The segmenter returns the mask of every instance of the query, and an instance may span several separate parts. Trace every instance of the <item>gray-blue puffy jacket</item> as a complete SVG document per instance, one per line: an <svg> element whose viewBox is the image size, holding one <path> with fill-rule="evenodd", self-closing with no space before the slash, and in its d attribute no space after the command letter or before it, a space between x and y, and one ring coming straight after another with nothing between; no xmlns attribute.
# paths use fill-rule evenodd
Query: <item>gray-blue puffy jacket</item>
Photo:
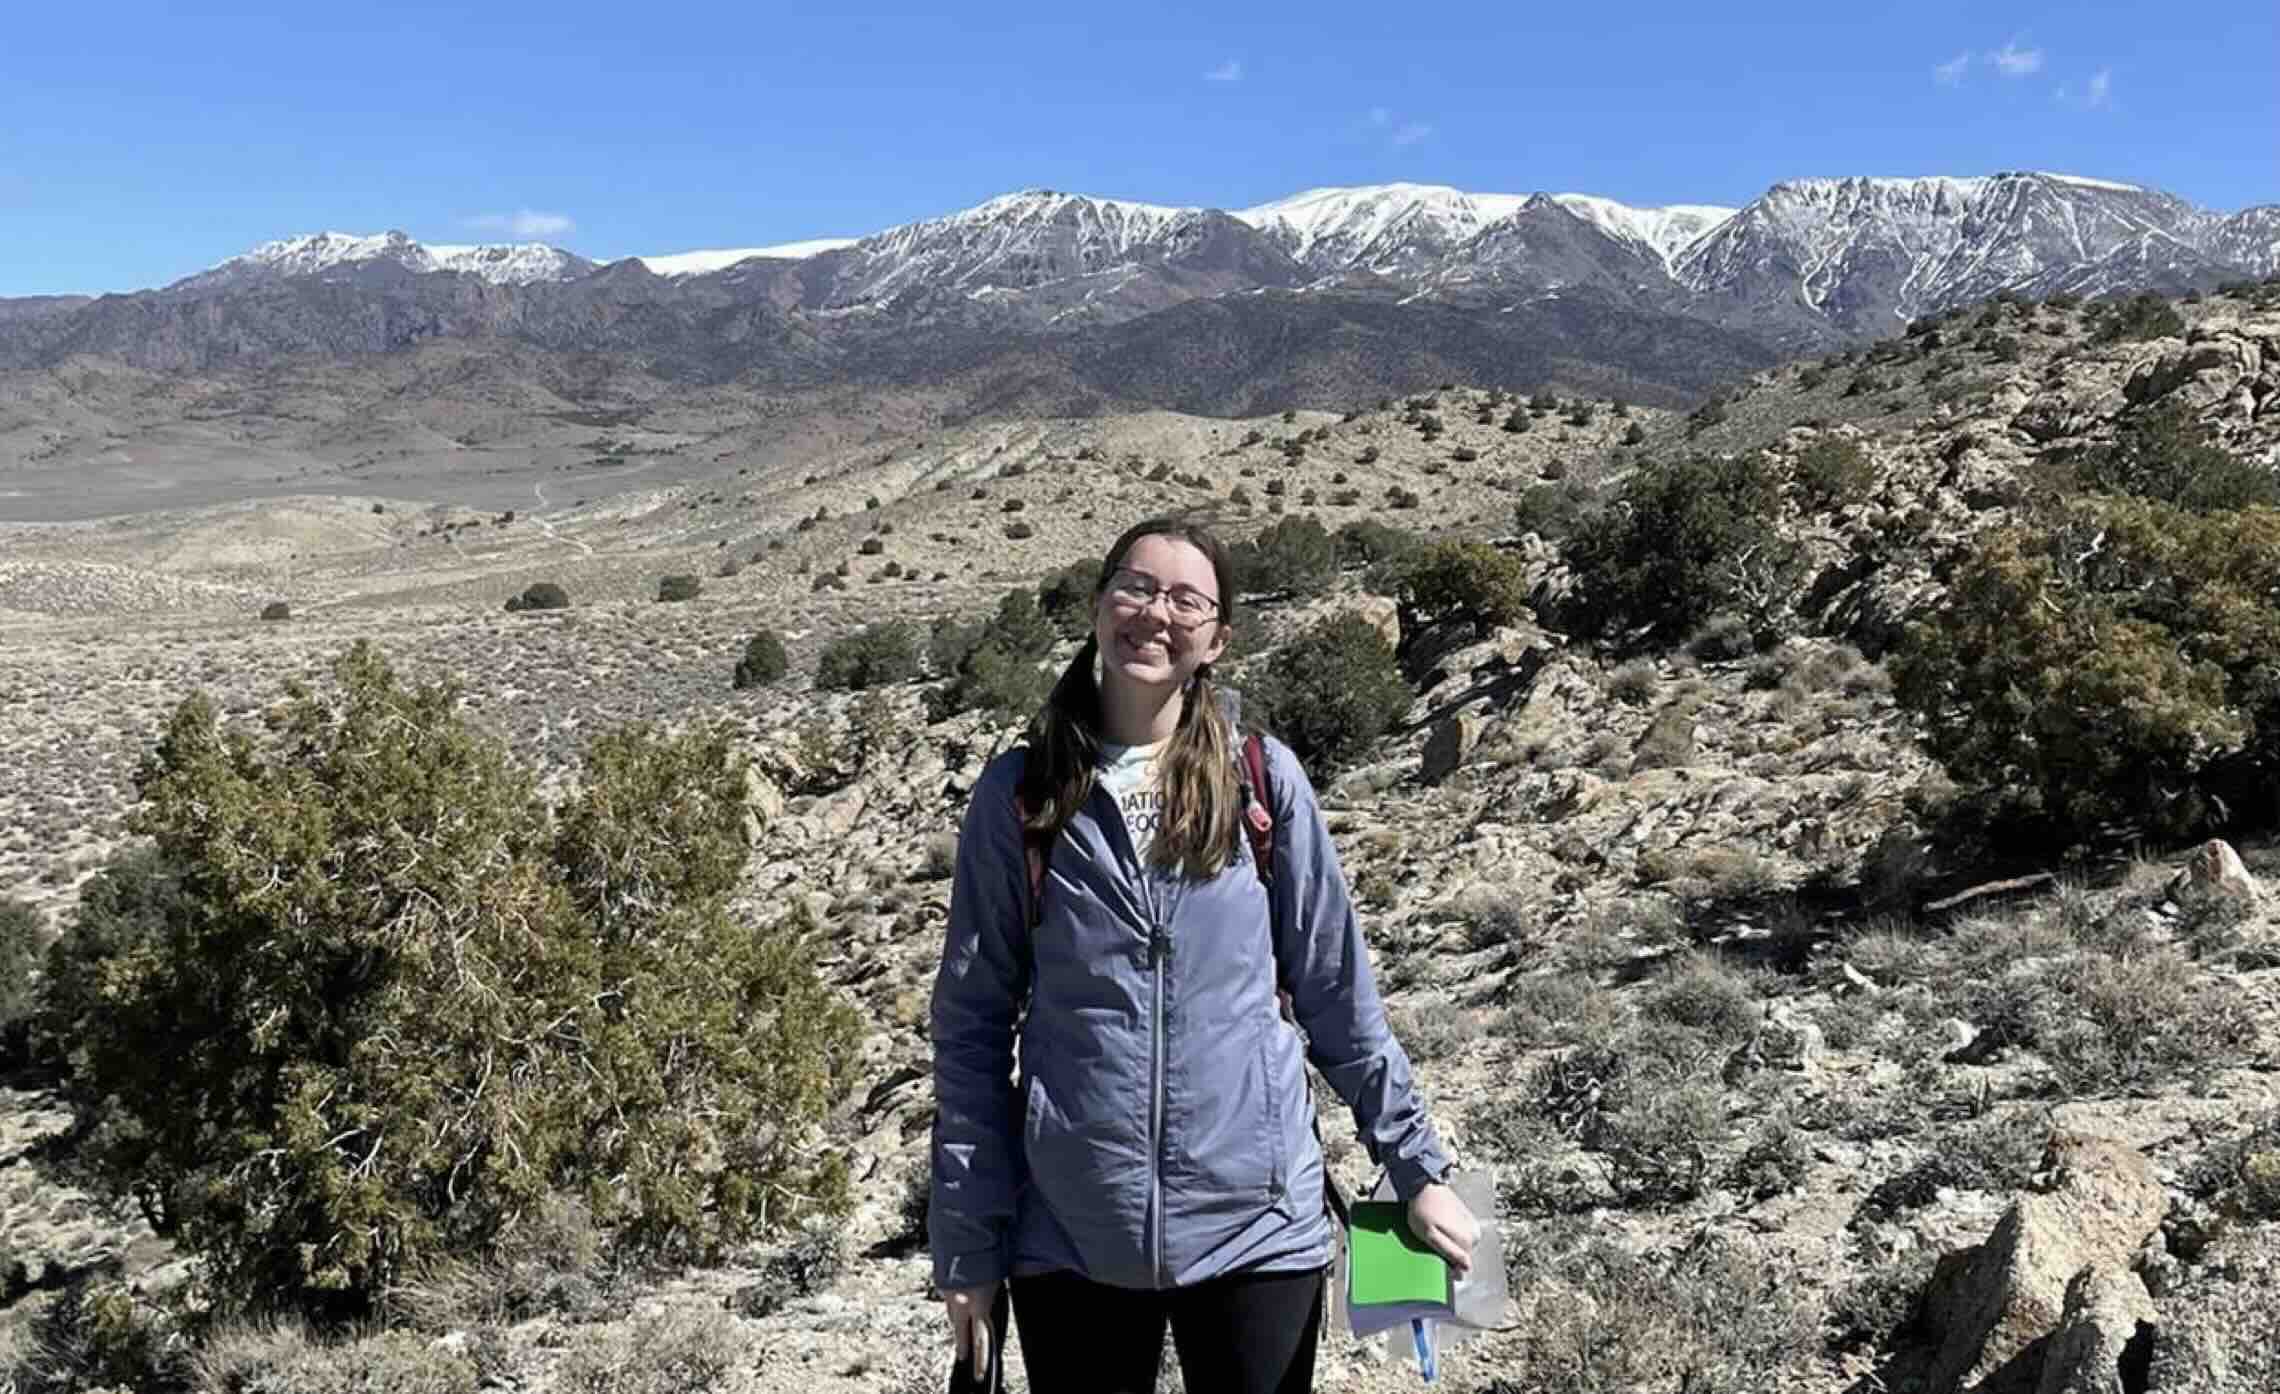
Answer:
<svg viewBox="0 0 2280 1394"><path fill-rule="evenodd" d="M1245 838L1222 873L1202 881L1140 865L1113 798L1098 786L1050 851L1039 926L1030 931L1028 876L1015 800L1024 751L993 759L972 794L959 844L947 937L930 1009L937 1104L928 1220L936 1286L947 1290L1062 1268L1130 1289L1185 1285L1237 1270L1292 1271L1326 1264L1333 1242L1303 1051L1352 1110L1365 1146L1405 1199L1447 1169L1447 1158L1413 1087L1408 1059L1389 1029L1354 911L1314 790L1289 748L1270 738L1265 747L1276 821L1271 907ZM1289 993L1305 1042L1279 1012L1277 986ZM1021 1083L1012 1079L1018 1022Z"/></svg>

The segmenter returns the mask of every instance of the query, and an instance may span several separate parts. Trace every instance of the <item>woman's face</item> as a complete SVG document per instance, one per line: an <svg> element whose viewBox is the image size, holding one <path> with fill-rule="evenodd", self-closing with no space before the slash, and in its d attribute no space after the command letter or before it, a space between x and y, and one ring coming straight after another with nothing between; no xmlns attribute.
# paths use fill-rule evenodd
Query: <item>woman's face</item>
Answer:
<svg viewBox="0 0 2280 1394"><path fill-rule="evenodd" d="M1110 575L1096 603L1095 632L1106 682L1123 682L1150 688L1174 688L1184 685L1201 665L1218 660L1232 633L1221 621L1223 602L1209 557L1187 540L1161 535L1149 535L1132 544Z"/></svg>

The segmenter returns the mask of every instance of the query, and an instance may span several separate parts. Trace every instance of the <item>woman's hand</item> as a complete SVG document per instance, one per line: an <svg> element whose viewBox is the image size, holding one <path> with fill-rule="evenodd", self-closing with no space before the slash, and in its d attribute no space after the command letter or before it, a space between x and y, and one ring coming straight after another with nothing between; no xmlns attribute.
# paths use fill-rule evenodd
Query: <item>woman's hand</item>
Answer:
<svg viewBox="0 0 2280 1394"><path fill-rule="evenodd" d="M1478 1240L1480 1229L1478 1221L1462 1198L1448 1184L1429 1183L1408 1201L1407 1212L1410 1231L1442 1256L1451 1266L1458 1278L1464 1277L1470 1267L1472 1251Z"/></svg>
<svg viewBox="0 0 2280 1394"><path fill-rule="evenodd" d="M994 1282L975 1287L946 1291L943 1298L953 1333L957 1358L971 1361L970 1368L977 1381L986 1375L992 1355L990 1348L992 1333L991 1315L999 1285Z"/></svg>

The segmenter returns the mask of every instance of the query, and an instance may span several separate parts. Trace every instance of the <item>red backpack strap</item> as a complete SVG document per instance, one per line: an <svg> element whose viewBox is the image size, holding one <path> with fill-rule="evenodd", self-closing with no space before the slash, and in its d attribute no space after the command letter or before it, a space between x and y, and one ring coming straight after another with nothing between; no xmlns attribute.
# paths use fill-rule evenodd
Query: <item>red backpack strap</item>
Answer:
<svg viewBox="0 0 2280 1394"><path fill-rule="evenodd" d="M1244 786L1244 828L1252 849L1256 871L1262 881L1271 884L1273 872L1274 819L1272 791L1268 776L1266 755L1262 738L1256 731L1246 734L1243 748Z"/></svg>

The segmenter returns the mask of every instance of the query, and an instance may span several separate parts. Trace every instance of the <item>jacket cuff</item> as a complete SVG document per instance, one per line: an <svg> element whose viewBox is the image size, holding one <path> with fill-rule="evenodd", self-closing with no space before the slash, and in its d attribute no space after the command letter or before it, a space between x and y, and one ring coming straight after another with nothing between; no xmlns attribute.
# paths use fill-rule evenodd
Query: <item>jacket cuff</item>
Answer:
<svg viewBox="0 0 2280 1394"><path fill-rule="evenodd" d="M1007 1279L1009 1266L1001 1244L989 1248L966 1253L935 1256L933 1266L934 1286L941 1292L972 1288Z"/></svg>
<svg viewBox="0 0 2280 1394"><path fill-rule="evenodd" d="M1450 1160L1435 1141L1414 1155L1389 1157L1385 1164L1386 1173L1400 1200L1406 1204L1428 1185L1445 1179L1452 1168Z"/></svg>

